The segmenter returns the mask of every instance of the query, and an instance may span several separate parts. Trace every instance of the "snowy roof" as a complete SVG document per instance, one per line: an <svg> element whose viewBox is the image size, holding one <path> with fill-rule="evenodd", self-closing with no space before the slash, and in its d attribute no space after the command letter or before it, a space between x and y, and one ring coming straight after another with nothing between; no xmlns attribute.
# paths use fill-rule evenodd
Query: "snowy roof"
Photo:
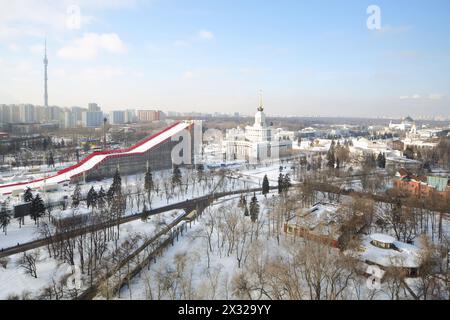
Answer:
<svg viewBox="0 0 450 320"><path fill-rule="evenodd" d="M391 244L395 242L395 238L392 237L388 235L382 234L376 233L378 234L374 234L370 235L371 239L376 241L384 243Z"/></svg>
<svg viewBox="0 0 450 320"><path fill-rule="evenodd" d="M363 240L363 251L360 255L362 260L371 262L384 267L393 267L416 268L420 266L420 250L417 246L394 240L393 244L394 248L390 249L385 249L377 247L371 244L373 234L372 236L366 236Z"/></svg>
<svg viewBox="0 0 450 320"><path fill-rule="evenodd" d="M297 214L290 219L294 224L301 226L310 230L314 230L320 227L324 227L325 229L320 231L323 233L336 234L337 230L336 219L336 212L338 208L336 205L327 203L317 203L311 207L300 210Z"/></svg>

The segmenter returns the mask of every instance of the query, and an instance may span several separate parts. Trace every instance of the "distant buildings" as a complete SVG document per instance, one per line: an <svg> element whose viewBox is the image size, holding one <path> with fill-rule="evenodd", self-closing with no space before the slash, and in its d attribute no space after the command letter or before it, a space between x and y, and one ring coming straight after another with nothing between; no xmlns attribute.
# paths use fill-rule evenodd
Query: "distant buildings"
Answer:
<svg viewBox="0 0 450 320"><path fill-rule="evenodd" d="M125 123L125 115L126 111L122 111L118 110L120 111L113 111L109 113L109 120L110 124L116 125L120 125Z"/></svg>
<svg viewBox="0 0 450 320"><path fill-rule="evenodd" d="M393 130L404 131L409 131L412 127L414 123L414 120L410 117L408 116L401 121L401 123L397 124L390 122L389 127L389 129Z"/></svg>
<svg viewBox="0 0 450 320"><path fill-rule="evenodd" d="M73 114L74 118L75 120L76 118L76 122L75 124L76 126L80 126L82 123L82 114L86 109L79 107L75 106L70 109L72 114Z"/></svg>
<svg viewBox="0 0 450 320"><path fill-rule="evenodd" d="M394 187L399 191L404 194L408 196L420 198L429 198L435 196L441 199L446 200L450 199L450 181L449 177L431 176L418 176L414 175L406 169L400 169L397 174L397 178L394 182Z"/></svg>
<svg viewBox="0 0 450 320"><path fill-rule="evenodd" d="M62 127L65 128L72 128L77 126L77 115L69 110L70 109L66 109L65 111L64 109L64 118Z"/></svg>
<svg viewBox="0 0 450 320"><path fill-rule="evenodd" d="M163 120L165 116L163 112L162 111L154 110L138 110L137 113L137 117L139 122L147 122L158 121Z"/></svg>
<svg viewBox="0 0 450 320"><path fill-rule="evenodd" d="M97 103L89 103L88 106L88 111L91 112L97 112L101 111L101 109L98 105Z"/></svg>
<svg viewBox="0 0 450 320"><path fill-rule="evenodd" d="M104 116L102 111L86 111L88 112L83 112L82 117L82 122L84 127L93 128L97 128L102 126L103 122Z"/></svg>
<svg viewBox="0 0 450 320"><path fill-rule="evenodd" d="M136 112L135 110L128 109L126 110L125 111L125 118L124 122L127 123L135 123L137 121Z"/></svg>
<svg viewBox="0 0 450 320"><path fill-rule="evenodd" d="M51 124L51 127L68 128L83 127L96 128L102 126L105 115L100 106L96 103L89 103L87 108L76 106L69 108L63 108L56 106L51 106L47 107L28 104L10 105L0 104L0 126L6 128L11 125L40 124ZM136 111L131 109L119 110L112 111L107 114L110 123L114 125L120 125L137 122ZM164 113L160 111L146 110L140 113L144 122L165 119Z"/></svg>

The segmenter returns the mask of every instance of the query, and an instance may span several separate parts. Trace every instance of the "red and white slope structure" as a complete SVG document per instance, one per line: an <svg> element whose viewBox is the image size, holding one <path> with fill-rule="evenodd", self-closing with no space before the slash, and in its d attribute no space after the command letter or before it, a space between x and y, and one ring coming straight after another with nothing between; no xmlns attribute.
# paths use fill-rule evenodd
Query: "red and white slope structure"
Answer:
<svg viewBox="0 0 450 320"><path fill-rule="evenodd" d="M38 189L44 186L44 184L51 185L62 183L71 180L71 178L82 175L100 164L104 161L111 157L116 157L136 155L141 155L149 151L184 130L189 128L193 123L189 121L185 121L175 123L162 131L150 137L127 149L119 150L111 150L99 152L95 152L85 158L78 163L74 165L59 171L55 174L51 176L27 182L22 182L11 184L0 185L0 194L6 195L11 193L16 190L24 190L28 187L32 189Z"/></svg>

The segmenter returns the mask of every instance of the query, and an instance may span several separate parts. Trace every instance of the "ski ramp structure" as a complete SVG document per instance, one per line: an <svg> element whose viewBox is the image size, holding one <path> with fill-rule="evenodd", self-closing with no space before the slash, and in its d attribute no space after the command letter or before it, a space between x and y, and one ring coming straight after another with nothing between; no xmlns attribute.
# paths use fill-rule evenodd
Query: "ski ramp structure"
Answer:
<svg viewBox="0 0 450 320"><path fill-rule="evenodd" d="M84 181L94 181L112 177L118 168L121 174L135 174L141 172L145 172L148 166L155 170L167 169L172 167L172 158L171 153L174 146L180 142L177 140L172 141L172 137L176 136L184 130L193 130L193 121L182 121L173 124L162 131L145 139L133 146L129 148L121 150L109 150L98 152L94 152L76 164L67 168L61 170L50 176L31 181L0 185L0 194L5 195L21 193L28 188L35 190L45 190L45 186L55 185L70 182L74 183Z"/></svg>

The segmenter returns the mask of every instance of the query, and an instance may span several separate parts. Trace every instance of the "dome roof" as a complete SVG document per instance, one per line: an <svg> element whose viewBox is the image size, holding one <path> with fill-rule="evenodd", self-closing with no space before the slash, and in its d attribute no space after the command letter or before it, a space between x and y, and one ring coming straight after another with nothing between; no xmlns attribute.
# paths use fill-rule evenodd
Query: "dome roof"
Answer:
<svg viewBox="0 0 450 320"><path fill-rule="evenodd" d="M408 117L404 118L404 122L408 122L411 123L415 121L410 117L410 116L406 116Z"/></svg>

